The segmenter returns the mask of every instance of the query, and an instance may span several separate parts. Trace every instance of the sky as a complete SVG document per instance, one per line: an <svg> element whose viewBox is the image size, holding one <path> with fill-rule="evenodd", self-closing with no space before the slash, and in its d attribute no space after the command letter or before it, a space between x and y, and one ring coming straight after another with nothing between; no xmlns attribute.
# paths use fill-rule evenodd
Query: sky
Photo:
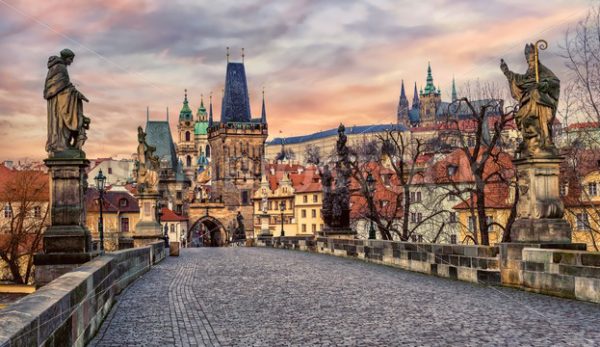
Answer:
<svg viewBox="0 0 600 347"><path fill-rule="evenodd" d="M241 61L240 48L245 47L245 62L253 116L260 117L261 93L264 86L270 137L299 135L332 128L342 122L347 125L391 123L395 120L401 81L405 81L408 97L412 101L414 83L424 87L428 61L433 69L434 84L441 89L443 100L449 100L453 76L460 92L465 84L475 81L505 83L499 68L499 59L504 57L512 71L523 72L527 67L522 53L525 43L544 38L550 46L540 57L563 81L569 78L560 53L566 30L583 17L594 2L589 0L439 0L417 1L391 0L222 0L218 1L104 0L0 0L0 160L44 159L47 121L46 103L42 95L48 57L67 47L76 53L75 61L69 68L70 80L91 101L83 106L85 114L92 119L85 150L89 158L130 155L136 150L137 126L145 124L147 106L152 120L165 120L168 106L172 132L176 135L176 124L186 88L192 110L197 110L202 93L206 104L212 91L216 121L220 116L220 100L225 78L227 46L231 47L231 61Z"/></svg>

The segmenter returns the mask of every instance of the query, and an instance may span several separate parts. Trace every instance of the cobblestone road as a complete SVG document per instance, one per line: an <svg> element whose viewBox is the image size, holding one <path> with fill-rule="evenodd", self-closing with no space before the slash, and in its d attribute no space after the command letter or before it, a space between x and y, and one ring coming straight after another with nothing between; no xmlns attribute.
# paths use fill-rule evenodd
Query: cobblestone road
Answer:
<svg viewBox="0 0 600 347"><path fill-rule="evenodd" d="M600 305L539 295L506 288L485 287L403 271L389 267L329 256L282 250L251 248L184 249L180 258L171 257L159 264L124 291L91 345L96 346L410 346L523 346L600 346Z"/></svg>

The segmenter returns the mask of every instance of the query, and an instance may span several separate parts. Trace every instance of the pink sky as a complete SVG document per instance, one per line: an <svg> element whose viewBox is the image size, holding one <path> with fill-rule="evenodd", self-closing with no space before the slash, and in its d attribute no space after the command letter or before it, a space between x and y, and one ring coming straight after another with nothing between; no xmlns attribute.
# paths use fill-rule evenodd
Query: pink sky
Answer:
<svg viewBox="0 0 600 347"><path fill-rule="evenodd" d="M45 157L46 105L42 93L48 57L69 46L76 54L75 62L70 68L71 81L91 100L84 111L93 120L85 150L90 158L130 154L135 151L137 126L146 123L146 105L150 107L151 119L165 119L165 108L169 107L172 130L176 132L176 121L183 97L183 90L187 88L191 106L196 111L202 95L214 94L215 119L220 118L220 99L225 70L225 46L231 46L232 60L240 60L240 48L245 46L245 59L253 116L260 116L261 88L266 87L267 113L271 136L293 136L331 128L343 121L347 125L394 122L401 80L405 81L410 101L414 82L421 87L425 82L427 62L431 62L435 84L441 88L444 100L449 99L451 80L454 75L458 86L473 80L504 82L498 66L502 56L514 71L524 71L523 44L544 37L551 47L542 53L544 64L551 67L563 81L568 80L559 49L566 30L584 15L591 4L589 0L507 0L499 1L459 0L403 1L385 0L285 1L267 0L207 2L203 1L115 0L62 1L0 0L0 160L29 158L37 160Z"/></svg>

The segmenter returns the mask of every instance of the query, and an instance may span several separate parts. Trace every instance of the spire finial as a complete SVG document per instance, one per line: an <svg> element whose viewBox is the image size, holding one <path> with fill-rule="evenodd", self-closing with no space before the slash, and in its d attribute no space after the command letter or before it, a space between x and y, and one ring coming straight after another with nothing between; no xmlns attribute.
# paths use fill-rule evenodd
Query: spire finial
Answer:
<svg viewBox="0 0 600 347"><path fill-rule="evenodd" d="M266 115L265 98L265 88L263 85L262 90L262 104L261 119L261 123L266 124Z"/></svg>
<svg viewBox="0 0 600 347"><path fill-rule="evenodd" d="M166 110L166 119L168 123L169 121L169 109L167 105Z"/></svg>
<svg viewBox="0 0 600 347"><path fill-rule="evenodd" d="M149 106L147 106L147 113L146 111L147 115L147 123L149 120Z"/></svg>
<svg viewBox="0 0 600 347"><path fill-rule="evenodd" d="M213 125L213 115L212 98L212 91L210 91L209 98L209 123L208 125L209 127Z"/></svg>
<svg viewBox="0 0 600 347"><path fill-rule="evenodd" d="M188 88L184 89L184 101L187 102L188 101L187 98L187 89Z"/></svg>
<svg viewBox="0 0 600 347"><path fill-rule="evenodd" d="M457 93L455 83L455 78L453 74L452 85L452 101L456 101L458 99L457 97Z"/></svg>
<svg viewBox="0 0 600 347"><path fill-rule="evenodd" d="M226 55L227 63L229 63L230 52L229 51L230 49L228 45L226 48Z"/></svg>
<svg viewBox="0 0 600 347"><path fill-rule="evenodd" d="M241 53L242 63L244 63L245 54L243 46L241 49Z"/></svg>

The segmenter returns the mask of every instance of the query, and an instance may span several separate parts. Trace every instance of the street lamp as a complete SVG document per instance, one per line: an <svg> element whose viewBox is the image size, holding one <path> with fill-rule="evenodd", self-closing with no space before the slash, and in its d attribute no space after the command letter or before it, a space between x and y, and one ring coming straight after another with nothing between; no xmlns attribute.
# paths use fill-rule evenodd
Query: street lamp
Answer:
<svg viewBox="0 0 600 347"><path fill-rule="evenodd" d="M370 212L371 216L370 221L369 235L368 239L376 239L376 235L375 230L373 225L374 211L374 194L376 189L375 185L376 181L370 171L369 173L366 180L368 193L371 194L372 203L370 205Z"/></svg>
<svg viewBox="0 0 600 347"><path fill-rule="evenodd" d="M99 193L99 216L98 229L100 240L99 250L102 252L104 251L104 244L103 221L103 209L104 197L106 178L103 174L100 168L98 175L94 179L96 183L96 187Z"/></svg>
<svg viewBox="0 0 600 347"><path fill-rule="evenodd" d="M285 200L280 202L281 220L281 237L283 237L285 236L284 231L284 213L286 206Z"/></svg>

